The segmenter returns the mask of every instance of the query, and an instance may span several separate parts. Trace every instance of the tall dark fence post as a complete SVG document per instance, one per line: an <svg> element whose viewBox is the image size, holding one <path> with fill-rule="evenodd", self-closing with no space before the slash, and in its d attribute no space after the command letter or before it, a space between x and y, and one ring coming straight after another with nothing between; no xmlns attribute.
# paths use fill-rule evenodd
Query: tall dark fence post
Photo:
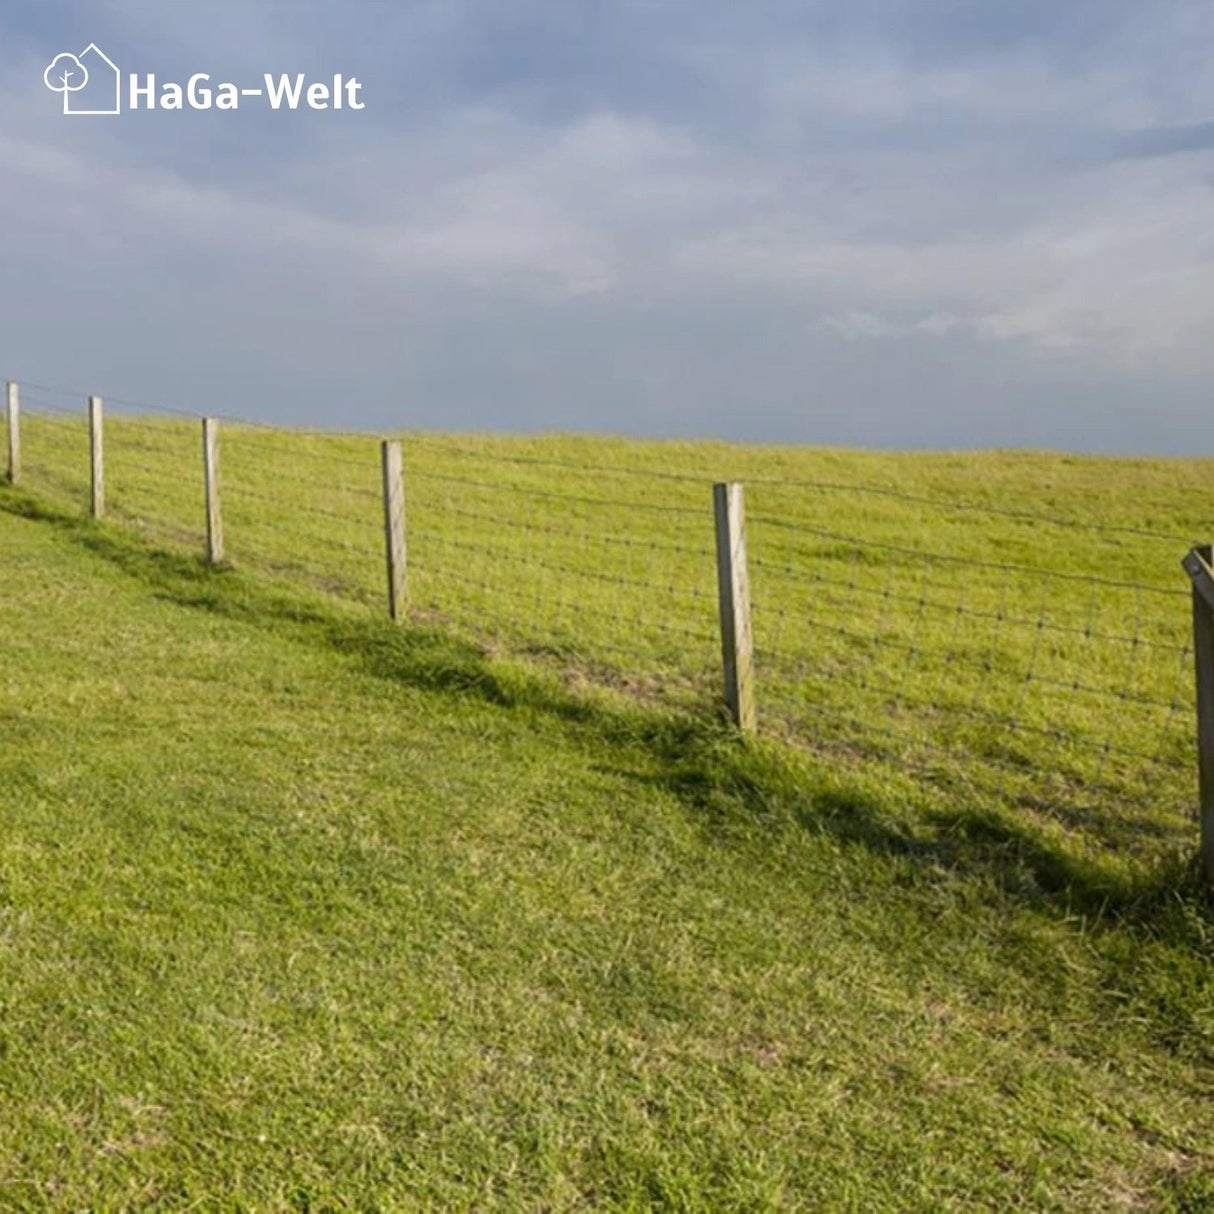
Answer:
<svg viewBox="0 0 1214 1214"><path fill-rule="evenodd" d="M1192 607L1195 663L1201 833L1201 851L1207 883L1214 890L1214 569L1214 550L1208 545L1195 547L1182 562L1192 581Z"/></svg>

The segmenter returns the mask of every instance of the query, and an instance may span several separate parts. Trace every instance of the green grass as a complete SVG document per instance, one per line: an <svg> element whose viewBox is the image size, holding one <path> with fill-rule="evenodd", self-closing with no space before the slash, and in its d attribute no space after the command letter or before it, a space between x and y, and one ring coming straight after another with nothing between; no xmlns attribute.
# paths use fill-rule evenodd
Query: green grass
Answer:
<svg viewBox="0 0 1214 1214"><path fill-rule="evenodd" d="M955 713L920 722L905 701L971 695L958 640L919 598L981 606L1055 583L1003 572L994 588L941 561L907 604L913 627L880 596L808 583L816 564L868 588L911 565L877 543L1103 576L1183 591L1184 538L1206 533L1195 492L1209 466L1040 456L918 457L571 440L407 440L414 622L401 630L382 620L376 450L370 441L228 431L223 460L231 569L203 568L193 428L114 420L108 446L112 524L82 521L79 430L27 418L28 491L0 490L5 626L0 711L0 1206L16 1208L512 1208L1205 1209L1214 1201L1214 1002L1209 973L1210 918L1194 876L1187 700L1171 748L1149 774L1086 753L1102 696L1068 698L1068 743L1017 738L1025 778L1008 777L980 723ZM863 545L752 523L765 733L756 745L736 740L715 716L711 511L704 482L636 477L635 468L747 479L751 513L864 539ZM1169 646L1184 679L1184 595L1093 604L1091 582L1059 583L1047 618ZM1175 544L1114 532L1088 533L856 494L758 485L760 480L847 481L1178 535ZM1098 685L1169 700L1175 680L1083 633ZM968 639L1013 668L1032 656L1032 630L989 629ZM1172 736L1152 714L1123 705L1122 734L1133 749ZM827 642L825 623L881 639L906 628L907 650ZM507 454L600 466L596 475L485 458ZM533 496L527 490L635 503L635 512ZM815 586L817 629L800 613L801 582ZM855 721L819 730L836 704Z"/></svg>
<svg viewBox="0 0 1214 1214"><path fill-rule="evenodd" d="M1179 563L1189 544L1214 533L1203 487L1212 471L1210 461L1088 459L1050 454L913 455L556 437L523 439L404 435L411 617L497 654L525 657L571 682L621 688L636 699L703 715L720 699L711 487L714 478L746 483L761 728L766 738L780 738L833 764L912 780L946 807L959 798L1025 824L1115 877L1134 863L1147 873L1191 846L1195 766L1188 585ZM384 584L378 443L373 438L224 426L221 436L221 480L228 557L236 567L364 618L384 612ZM107 494L112 515L182 555L201 551L203 508L197 423L116 415L107 420ZM25 420L29 488L70 514L84 511L88 444L82 419L33 414Z"/></svg>

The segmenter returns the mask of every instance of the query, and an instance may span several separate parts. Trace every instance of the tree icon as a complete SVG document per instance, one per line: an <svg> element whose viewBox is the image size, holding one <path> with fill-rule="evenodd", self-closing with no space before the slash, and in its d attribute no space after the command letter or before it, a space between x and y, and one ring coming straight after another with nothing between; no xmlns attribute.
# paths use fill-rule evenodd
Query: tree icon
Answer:
<svg viewBox="0 0 1214 1214"><path fill-rule="evenodd" d="M75 55L63 53L56 56L44 72L44 82L50 90L63 93L64 99L64 111L67 112L69 94L78 91L88 84L88 70Z"/></svg>

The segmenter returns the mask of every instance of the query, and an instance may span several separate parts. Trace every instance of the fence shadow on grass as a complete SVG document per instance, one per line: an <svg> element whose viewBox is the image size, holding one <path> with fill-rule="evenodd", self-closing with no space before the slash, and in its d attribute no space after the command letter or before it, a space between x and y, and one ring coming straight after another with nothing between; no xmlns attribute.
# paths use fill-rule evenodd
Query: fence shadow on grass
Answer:
<svg viewBox="0 0 1214 1214"><path fill-rule="evenodd" d="M49 507L29 494L9 488L0 492L0 509L53 526L69 540L138 581L155 597L186 609L205 611L337 652L376 677L428 691L470 696L505 709L526 711L554 724L617 775L663 790L681 801L704 831L726 840L741 828L776 831L791 828L820 832L879 856L920 862L924 869L985 880L1010 900L1069 918L1080 916L1093 927L1115 927L1204 952L1211 918L1195 854L1166 857L1150 869L1134 869L1071 851L1003 810L973 803L958 795L917 799L910 786L877 782L779 744L744 742L708 704L700 714L678 713L600 689L572 689L553 671L500 659L435 627L406 627L341 612L325 602L264 585L234 569L217 568Z"/></svg>

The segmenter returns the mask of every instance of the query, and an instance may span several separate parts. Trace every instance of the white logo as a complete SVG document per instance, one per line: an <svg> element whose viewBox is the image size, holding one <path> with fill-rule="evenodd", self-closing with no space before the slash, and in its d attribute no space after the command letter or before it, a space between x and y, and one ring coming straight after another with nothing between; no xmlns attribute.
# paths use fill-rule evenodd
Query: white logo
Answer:
<svg viewBox="0 0 1214 1214"><path fill-rule="evenodd" d="M113 115L121 113L121 74L116 65L94 44L90 43L78 56L67 53L57 55L44 72L44 83L53 91L63 93L63 113L68 114Z"/></svg>
<svg viewBox="0 0 1214 1214"><path fill-rule="evenodd" d="M311 81L303 74L263 74L260 87L239 87L234 82L214 82L208 72L194 72L185 84L171 81L158 81L155 74L127 73L127 110L205 110L234 111L240 108L242 99L256 99L273 110L364 110L366 105L360 99L361 81L340 73L319 81ZM44 82L48 88L63 95L64 114L115 115L122 113L123 73L93 42L78 55L67 53L57 55L44 72Z"/></svg>

